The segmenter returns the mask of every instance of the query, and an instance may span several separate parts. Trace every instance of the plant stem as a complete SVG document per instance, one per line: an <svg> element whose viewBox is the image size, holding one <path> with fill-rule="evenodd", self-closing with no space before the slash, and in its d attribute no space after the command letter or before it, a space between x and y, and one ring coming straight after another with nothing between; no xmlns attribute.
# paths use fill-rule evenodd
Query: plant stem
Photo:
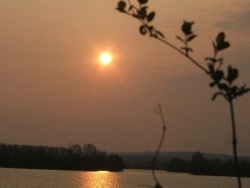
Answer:
<svg viewBox="0 0 250 188"><path fill-rule="evenodd" d="M219 87L220 92L219 94L225 95L226 100L229 102L230 106L231 119L232 127L232 133L233 141L232 139L233 150L234 160L236 172L238 183L238 188L242 188L241 181L239 166L237 152L237 144L236 127L234 110L233 99L229 94L229 96L222 92L222 88ZM173 49L175 50L188 59L197 67L205 73L211 76L211 71L207 70L203 65L194 59L190 56L189 57L188 50L186 53L184 52L173 44L169 42L162 37L159 38L157 34L156 36L153 35L155 39L156 39ZM160 186L159 182L156 177L154 172L155 168L156 160L160 150L163 141L165 136L165 132L166 128L164 119L162 113L161 105L159 103L158 106L162 121L163 125L163 130L159 145L156 151L153 159L153 163L152 170L153 176L158 186L159 184ZM135 13L133 9L132 10L133 13L126 12L127 15L137 18L145 27L148 23L144 21L144 20L137 16L136 11ZM214 59L216 59L217 54L219 50L214 43ZM219 69L222 64L222 59L221 61L216 71L219 71ZM226 78L222 76L224 80L228 81L228 78ZM130 0L128 0L128 2L131 8L131 4ZM246 89L245 92L249 92L249 89ZM187 49L187 44L185 41L185 46ZM216 61L218 60L214 60L214 64ZM140 10L135 9L138 11Z"/></svg>
<svg viewBox="0 0 250 188"><path fill-rule="evenodd" d="M232 126L232 135L233 139L232 142L233 148L234 160L236 171L238 183L238 188L241 188L242 187L241 182L241 180L239 168L237 152L237 140L236 131L235 120L234 107L232 99L229 99L228 101L230 105L231 118Z"/></svg>
<svg viewBox="0 0 250 188"><path fill-rule="evenodd" d="M186 57L188 59L200 69L204 72L208 74L209 72L205 69L207 68L205 68L195 60L191 57L172 44L169 42L161 38L155 38L157 39L170 47L178 52L182 55Z"/></svg>

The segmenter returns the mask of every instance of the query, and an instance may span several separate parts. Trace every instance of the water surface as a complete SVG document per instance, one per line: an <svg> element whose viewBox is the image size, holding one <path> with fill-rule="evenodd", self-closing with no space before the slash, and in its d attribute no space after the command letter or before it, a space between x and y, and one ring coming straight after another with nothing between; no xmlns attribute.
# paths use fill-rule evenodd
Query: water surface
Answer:
<svg viewBox="0 0 250 188"><path fill-rule="evenodd" d="M143 170L126 170L123 172L108 172L104 171L96 172L69 171L51 170L40 170L4 168L0 168L0 187L7 188L56 188L54 187L63 188L127 188L146 187L142 185L154 186L154 181L152 177L151 171ZM163 171L157 171L157 175L163 187L170 188L236 188L237 186L236 178L232 177L199 176L192 175L179 173L171 173ZM243 188L247 188L250 187L250 178L242 178L243 184Z"/></svg>

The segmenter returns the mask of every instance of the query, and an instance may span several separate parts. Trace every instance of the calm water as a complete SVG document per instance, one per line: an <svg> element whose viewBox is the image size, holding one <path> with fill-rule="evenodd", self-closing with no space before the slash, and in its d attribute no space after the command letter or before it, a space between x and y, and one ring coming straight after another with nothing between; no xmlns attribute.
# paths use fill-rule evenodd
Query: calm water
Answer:
<svg viewBox="0 0 250 188"><path fill-rule="evenodd" d="M0 187L3 188L68 188L127 188L146 187L142 185L148 185L153 186L154 182L150 171L138 170L126 170L123 172L118 173L108 172L89 172L67 171L43 170L12 169L0 168ZM157 174L163 186L167 188L236 188L237 186L235 178L227 177L199 176L195 176L187 174L171 173L166 172L162 171L157 171ZM243 188L250 188L250 178L243 178Z"/></svg>

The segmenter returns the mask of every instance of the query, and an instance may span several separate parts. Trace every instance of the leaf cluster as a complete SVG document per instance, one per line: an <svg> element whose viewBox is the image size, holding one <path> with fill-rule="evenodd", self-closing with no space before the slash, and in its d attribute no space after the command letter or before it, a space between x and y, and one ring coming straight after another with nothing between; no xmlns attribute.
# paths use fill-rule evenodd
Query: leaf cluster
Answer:
<svg viewBox="0 0 250 188"><path fill-rule="evenodd" d="M138 0L138 6L133 5L129 3L128 4L124 1L122 0L118 2L117 7L116 9L121 12L124 13L125 13L137 19L141 22L141 24L139 28L139 32L143 35L149 34L150 37L159 38L164 38L164 37L163 33L156 29L151 23L154 19L156 14L154 11L148 11L148 6L146 6L148 0Z"/></svg>
<svg viewBox="0 0 250 188"><path fill-rule="evenodd" d="M208 57L204 59L209 63L207 63L208 69L208 73L213 81L208 85L211 87L217 87L219 91L214 94L211 100L215 100L218 95L219 95L223 96L226 100L230 101L234 99L239 96L241 96L246 93L250 91L250 89L246 87L246 85L241 86L237 86L235 83L236 79L239 77L239 73L238 69L234 68L230 65L228 66L226 71L225 71L221 69L223 62L223 58L217 58L217 54L222 50L229 48L230 44L228 41L224 41L226 36L224 32L220 32L213 43L214 51L214 57Z"/></svg>
<svg viewBox="0 0 250 188"><path fill-rule="evenodd" d="M189 42L193 41L197 36L193 31L194 22L184 21L181 27L181 30L184 36L182 37L176 35L177 39L183 43L183 47L178 48L166 41L164 35L159 31L151 24L155 17L156 13L153 11L148 11L148 6L146 6L149 0L137 0L139 6L132 5L129 0L126 3L124 0L120 0L117 5L116 9L122 13L125 13L139 20L141 24L139 28L139 32L143 35L149 34L149 36L159 39L179 52L184 55L189 59L197 66L202 70L209 75L212 81L209 85L211 87L217 87L218 91L213 95L212 100L214 100L219 95L223 96L227 100L229 101L250 91L250 89L245 86L247 85L240 86L236 85L235 82L239 75L239 70L229 65L226 71L221 69L224 59L217 57L219 52L226 49L230 47L230 43L226 40L226 36L224 32L220 32L212 43L214 51L214 56L205 58L205 60L207 63L207 69L202 65L190 57L189 53L194 51L189 45Z"/></svg>
<svg viewBox="0 0 250 188"><path fill-rule="evenodd" d="M180 49L183 50L185 53L187 57L189 54L189 52L193 52L193 49L189 47L188 46L188 42L189 42L196 38L197 36L197 35L193 33L192 28L192 27L194 23L195 22L190 22L184 21L182 25L181 29L184 34L184 38L180 37L181 36L176 36L178 40L179 40L185 45Z"/></svg>

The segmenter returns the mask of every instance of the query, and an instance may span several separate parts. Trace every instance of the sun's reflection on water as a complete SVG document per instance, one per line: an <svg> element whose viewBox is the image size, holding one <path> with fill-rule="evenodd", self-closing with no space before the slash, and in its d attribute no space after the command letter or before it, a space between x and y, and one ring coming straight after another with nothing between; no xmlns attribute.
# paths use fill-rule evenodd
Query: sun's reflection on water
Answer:
<svg viewBox="0 0 250 188"><path fill-rule="evenodd" d="M80 172L77 177L75 177L76 182L76 187L79 188L116 188L121 187L119 182L119 178L116 173L112 172L104 171L98 171L94 172Z"/></svg>

